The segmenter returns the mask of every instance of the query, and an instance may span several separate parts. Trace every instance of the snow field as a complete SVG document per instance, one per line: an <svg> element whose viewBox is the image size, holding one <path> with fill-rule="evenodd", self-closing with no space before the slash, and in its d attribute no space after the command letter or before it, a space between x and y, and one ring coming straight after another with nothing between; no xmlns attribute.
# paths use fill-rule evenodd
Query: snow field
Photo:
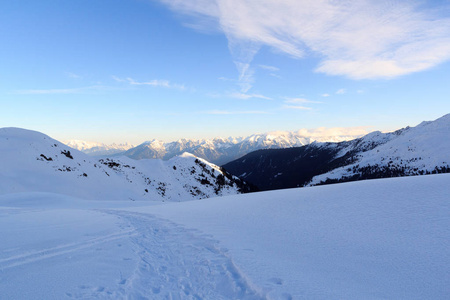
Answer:
<svg viewBox="0 0 450 300"><path fill-rule="evenodd" d="M80 200L58 195L33 193L2 195L0 201L0 295L8 299L284 299L445 299L450 293L450 219L450 173L426 176L374 180L307 188L283 190L176 203L150 204L146 202Z"/></svg>

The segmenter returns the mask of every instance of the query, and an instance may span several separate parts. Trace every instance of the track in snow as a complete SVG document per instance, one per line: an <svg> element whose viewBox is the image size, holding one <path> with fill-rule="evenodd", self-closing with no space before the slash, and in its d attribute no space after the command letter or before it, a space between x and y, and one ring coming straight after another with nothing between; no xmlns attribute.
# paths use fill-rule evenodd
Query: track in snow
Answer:
<svg viewBox="0 0 450 300"><path fill-rule="evenodd" d="M63 255L74 252L84 249L90 248L99 244L119 240L128 236L133 236L135 230L129 230L98 237L88 240L82 242L65 244L37 251L33 251L27 252L17 255L2 259L0 259L0 270L3 271L10 268L20 266L25 264L32 263L42 260L48 259L56 256Z"/></svg>
<svg viewBox="0 0 450 300"><path fill-rule="evenodd" d="M266 298L252 288L239 272L224 250L218 248L215 241L208 237L185 229L177 225L150 215L116 210L109 210L104 212L118 216L128 221L137 233L130 236L136 248L136 253L139 257L139 263L133 275L122 282L125 286L125 293L129 299L262 299Z"/></svg>

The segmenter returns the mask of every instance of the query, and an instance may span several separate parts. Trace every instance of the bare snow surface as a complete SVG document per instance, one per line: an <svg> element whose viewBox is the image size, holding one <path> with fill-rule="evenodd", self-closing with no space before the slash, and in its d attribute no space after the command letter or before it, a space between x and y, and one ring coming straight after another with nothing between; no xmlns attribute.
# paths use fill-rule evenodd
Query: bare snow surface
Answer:
<svg viewBox="0 0 450 300"><path fill-rule="evenodd" d="M450 173L425 176L375 180L334 185L239 195L176 203L137 201L105 201L85 200L49 193L4 193L0 198L0 299L446 299L450 293Z"/></svg>

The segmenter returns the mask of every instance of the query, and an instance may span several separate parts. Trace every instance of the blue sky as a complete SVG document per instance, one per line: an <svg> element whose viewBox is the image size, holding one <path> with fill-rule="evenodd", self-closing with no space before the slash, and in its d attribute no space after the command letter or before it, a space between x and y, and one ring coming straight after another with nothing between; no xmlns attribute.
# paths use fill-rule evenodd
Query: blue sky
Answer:
<svg viewBox="0 0 450 300"><path fill-rule="evenodd" d="M269 0L261 1L239 0L160 0L101 0L43 1L3 1L0 5L0 127L15 126L41 131L59 140L76 139L104 142L127 142L138 143L155 138L169 141L181 138L209 138L219 136L240 136L271 131L324 127L348 127L348 132L363 127L367 130L391 130L440 117L450 111L450 1L329 1Z"/></svg>

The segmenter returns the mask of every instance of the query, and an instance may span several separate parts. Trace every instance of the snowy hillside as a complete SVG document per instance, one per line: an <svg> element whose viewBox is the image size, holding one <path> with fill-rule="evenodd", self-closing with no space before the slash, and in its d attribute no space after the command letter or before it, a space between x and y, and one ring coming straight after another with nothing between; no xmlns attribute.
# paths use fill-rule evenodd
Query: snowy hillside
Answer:
<svg viewBox="0 0 450 300"><path fill-rule="evenodd" d="M0 298L7 299L302 299L447 299L450 292L450 202L450 174L374 180L324 186L221 197L211 201L191 201L179 203L165 203L130 201L87 201L54 194L26 193L0 195Z"/></svg>
<svg viewBox="0 0 450 300"><path fill-rule="evenodd" d="M336 143L320 143L316 142L300 147L285 149L260 150L248 154L223 166L226 170L255 185L261 190L279 189L321 184L380 178L450 172L450 114L431 122L425 122L415 127L407 127L390 133L373 132L357 139Z"/></svg>
<svg viewBox="0 0 450 300"><path fill-rule="evenodd" d="M166 143L156 140L149 141L128 150L124 155L134 159L154 158L169 159L184 152L188 152L207 160L216 164L221 165L236 159L248 153L261 149L272 149L298 147L309 144L315 141L320 142L335 142L351 140L360 136L346 135L339 135L329 136L314 134L307 135L309 132L301 131L293 132L281 131L262 134L256 134L243 138L235 138L231 137L226 139L221 138L217 138L210 140L193 140L181 139L174 142Z"/></svg>
<svg viewBox="0 0 450 300"><path fill-rule="evenodd" d="M386 133L374 132L362 138L355 143L350 142L347 146L340 150L335 159L348 157L342 166L320 175L314 177L311 181L311 185L327 182L345 181L369 178L403 176L450 172L450 113L434 121L424 122L415 127L408 127L392 133Z"/></svg>
<svg viewBox="0 0 450 300"><path fill-rule="evenodd" d="M83 152L90 155L101 156L122 153L126 151L131 148L136 146L128 143L120 144L112 144L108 145L103 143L91 142L82 141L78 140L70 140L68 141L63 141L63 143L72 148Z"/></svg>
<svg viewBox="0 0 450 300"><path fill-rule="evenodd" d="M0 194L23 192L50 192L88 199L121 200L127 199L134 200L160 200L179 201L193 199L199 199L223 195L236 194L247 189L246 185L240 180L222 172L219 167L197 158L187 153L167 161L155 160L145 160L137 161L125 157L96 159L69 147L41 133L17 128L0 128L0 135Z"/></svg>

